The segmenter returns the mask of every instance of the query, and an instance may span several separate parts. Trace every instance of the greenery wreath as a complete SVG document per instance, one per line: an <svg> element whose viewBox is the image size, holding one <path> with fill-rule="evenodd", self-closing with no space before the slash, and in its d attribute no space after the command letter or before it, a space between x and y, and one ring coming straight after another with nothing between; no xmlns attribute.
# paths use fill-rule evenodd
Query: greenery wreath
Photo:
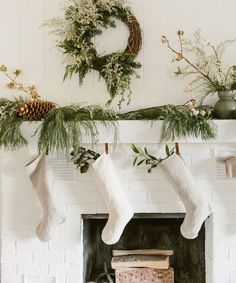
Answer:
<svg viewBox="0 0 236 283"><path fill-rule="evenodd" d="M78 73L81 85L83 80L88 72L92 70L98 71L100 76L105 80L110 97L107 103L109 105L116 96L120 96L119 107L126 99L126 93L128 99L127 104L129 104L131 96L130 83L132 74L138 76L134 69L141 67L141 64L135 61L135 59L141 49L142 41L142 36L139 23L136 18L132 13L129 7L125 6L125 0L73 0L66 9L64 18L53 18L46 23L52 28L52 32L58 37L58 46L65 55L65 59L66 67L64 79ZM102 34L102 28L116 27L114 18L120 20L126 25L130 33L127 46L124 51L119 51L105 55L99 55L94 44L94 36Z"/></svg>

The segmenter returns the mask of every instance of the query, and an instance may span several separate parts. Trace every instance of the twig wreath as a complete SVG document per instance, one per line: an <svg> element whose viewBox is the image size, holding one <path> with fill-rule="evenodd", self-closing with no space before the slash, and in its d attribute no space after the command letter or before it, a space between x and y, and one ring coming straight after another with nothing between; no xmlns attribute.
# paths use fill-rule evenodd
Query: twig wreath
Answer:
<svg viewBox="0 0 236 283"><path fill-rule="evenodd" d="M65 59L66 67L64 79L78 73L81 85L87 73L92 70L98 71L100 76L105 80L110 97L107 103L109 105L116 96L120 96L119 107L125 101L127 95L127 104L129 104L131 96L130 84L132 74L138 76L134 69L141 67L141 64L135 61L136 58L141 48L142 42L142 36L139 23L136 18L132 13L130 8L125 5L125 0L72 0L66 9L64 18L55 18L48 21L46 24L53 28L52 32L59 38L57 45L65 55ZM124 51L118 51L110 54L102 55L98 54L94 44L94 36L102 34L102 28L116 27L114 18L122 21L128 29L130 33L127 46Z"/></svg>

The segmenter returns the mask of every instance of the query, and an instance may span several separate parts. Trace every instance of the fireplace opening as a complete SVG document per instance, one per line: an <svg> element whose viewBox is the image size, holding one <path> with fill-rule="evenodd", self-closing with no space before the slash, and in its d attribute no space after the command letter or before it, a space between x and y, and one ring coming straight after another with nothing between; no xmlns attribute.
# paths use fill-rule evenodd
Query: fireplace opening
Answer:
<svg viewBox="0 0 236 283"><path fill-rule="evenodd" d="M107 220L108 216L103 214L89 215L82 215L83 221L83 249L84 271L84 283L89 282L94 282L104 272L104 268L113 274L114 272L111 267L112 255L112 250L126 250L149 249L158 249L173 250L173 256L170 257L170 265L174 270L174 283L205 283L205 227L203 226L197 239L192 240L188 240L182 237L180 231L180 227L183 221L184 214L144 214L135 214L134 218L127 225L118 243L111 246L106 245L101 238L101 234Z"/></svg>

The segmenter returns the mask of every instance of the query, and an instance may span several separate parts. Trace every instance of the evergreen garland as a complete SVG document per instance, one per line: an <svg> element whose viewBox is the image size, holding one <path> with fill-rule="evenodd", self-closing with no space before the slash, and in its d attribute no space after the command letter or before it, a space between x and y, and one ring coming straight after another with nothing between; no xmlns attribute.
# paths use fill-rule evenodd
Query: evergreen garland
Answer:
<svg viewBox="0 0 236 283"><path fill-rule="evenodd" d="M148 120L152 121L159 120L163 120L163 123L161 131L161 141L173 141L177 139L184 138L199 137L203 140L214 140L216 137L216 126L212 120L214 118L213 114L213 108L209 106L196 106L195 101L190 101L183 105L176 106L172 105L167 105L136 110L121 115L122 118L126 120Z"/></svg>
<svg viewBox="0 0 236 283"><path fill-rule="evenodd" d="M24 98L19 98L12 101L13 100L4 99L0 99L0 147L2 147L8 150L14 149L12 150L15 150L20 148L23 146L27 145L27 141L26 140L22 135L20 129L22 123L26 121L26 120L18 115L18 108L21 103L24 102Z"/></svg>
<svg viewBox="0 0 236 283"><path fill-rule="evenodd" d="M60 107L50 110L45 116L36 132L40 133L38 146L40 152L48 151L55 151L59 153L68 155L72 149L77 152L83 142L83 136L89 136L94 144L97 140L98 131L97 126L100 122L109 131L113 131L114 139L116 143L118 133L117 124L117 120L146 120L152 122L156 120L163 120L163 124L161 132L161 141L172 141L180 138L199 137L205 140L213 140L216 136L216 127L212 120L213 116L212 108L208 106L196 106L192 100L184 105L177 106L171 105L167 105L138 110L120 114L106 108L99 106L91 106L73 105L64 107ZM17 149L28 144L21 134L21 126L23 122L32 122L20 116L18 112L19 105L27 101L21 97L14 100L0 99L0 147L8 149Z"/></svg>
<svg viewBox="0 0 236 283"><path fill-rule="evenodd" d="M72 105L72 106L63 107L56 109L51 110L45 118L40 128L39 139L39 151L43 151L47 150L52 151L56 151L60 153L64 153L68 154L72 148L76 153L78 149L83 141L83 135L89 136L94 144L98 133L96 119L105 126L106 130L113 130L114 134L114 140L116 141L117 134L117 130L115 121L117 118L116 113L110 110L106 110L99 106L89 106L85 107Z"/></svg>

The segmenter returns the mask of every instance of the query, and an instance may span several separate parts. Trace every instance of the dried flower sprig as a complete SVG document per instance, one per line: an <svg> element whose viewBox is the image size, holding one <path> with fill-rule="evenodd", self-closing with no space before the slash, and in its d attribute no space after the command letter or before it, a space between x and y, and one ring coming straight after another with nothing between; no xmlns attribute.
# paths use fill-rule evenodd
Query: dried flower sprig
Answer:
<svg viewBox="0 0 236 283"><path fill-rule="evenodd" d="M179 44L179 48L176 48L171 44L169 39L164 34L161 38L161 42L174 54L173 62L185 63L185 66L179 65L174 73L178 76L188 77L196 76L185 89L186 92L192 92L198 90L203 90L205 93L203 97L204 98L209 94L213 94L219 91L227 91L236 90L236 65L229 66L225 66L222 59L222 56L228 46L235 42L235 40L227 40L216 46L203 37L200 30L196 31L193 36L193 40L188 40L184 38L184 31L180 30L177 33Z"/></svg>
<svg viewBox="0 0 236 283"><path fill-rule="evenodd" d="M6 76L10 82L6 84L7 89L22 91L28 95L34 100L36 100L40 97L34 85L27 87L24 86L23 83L19 82L18 79L22 72L20 69L15 69L11 74L8 72L8 68L4 65L0 65L0 72Z"/></svg>

